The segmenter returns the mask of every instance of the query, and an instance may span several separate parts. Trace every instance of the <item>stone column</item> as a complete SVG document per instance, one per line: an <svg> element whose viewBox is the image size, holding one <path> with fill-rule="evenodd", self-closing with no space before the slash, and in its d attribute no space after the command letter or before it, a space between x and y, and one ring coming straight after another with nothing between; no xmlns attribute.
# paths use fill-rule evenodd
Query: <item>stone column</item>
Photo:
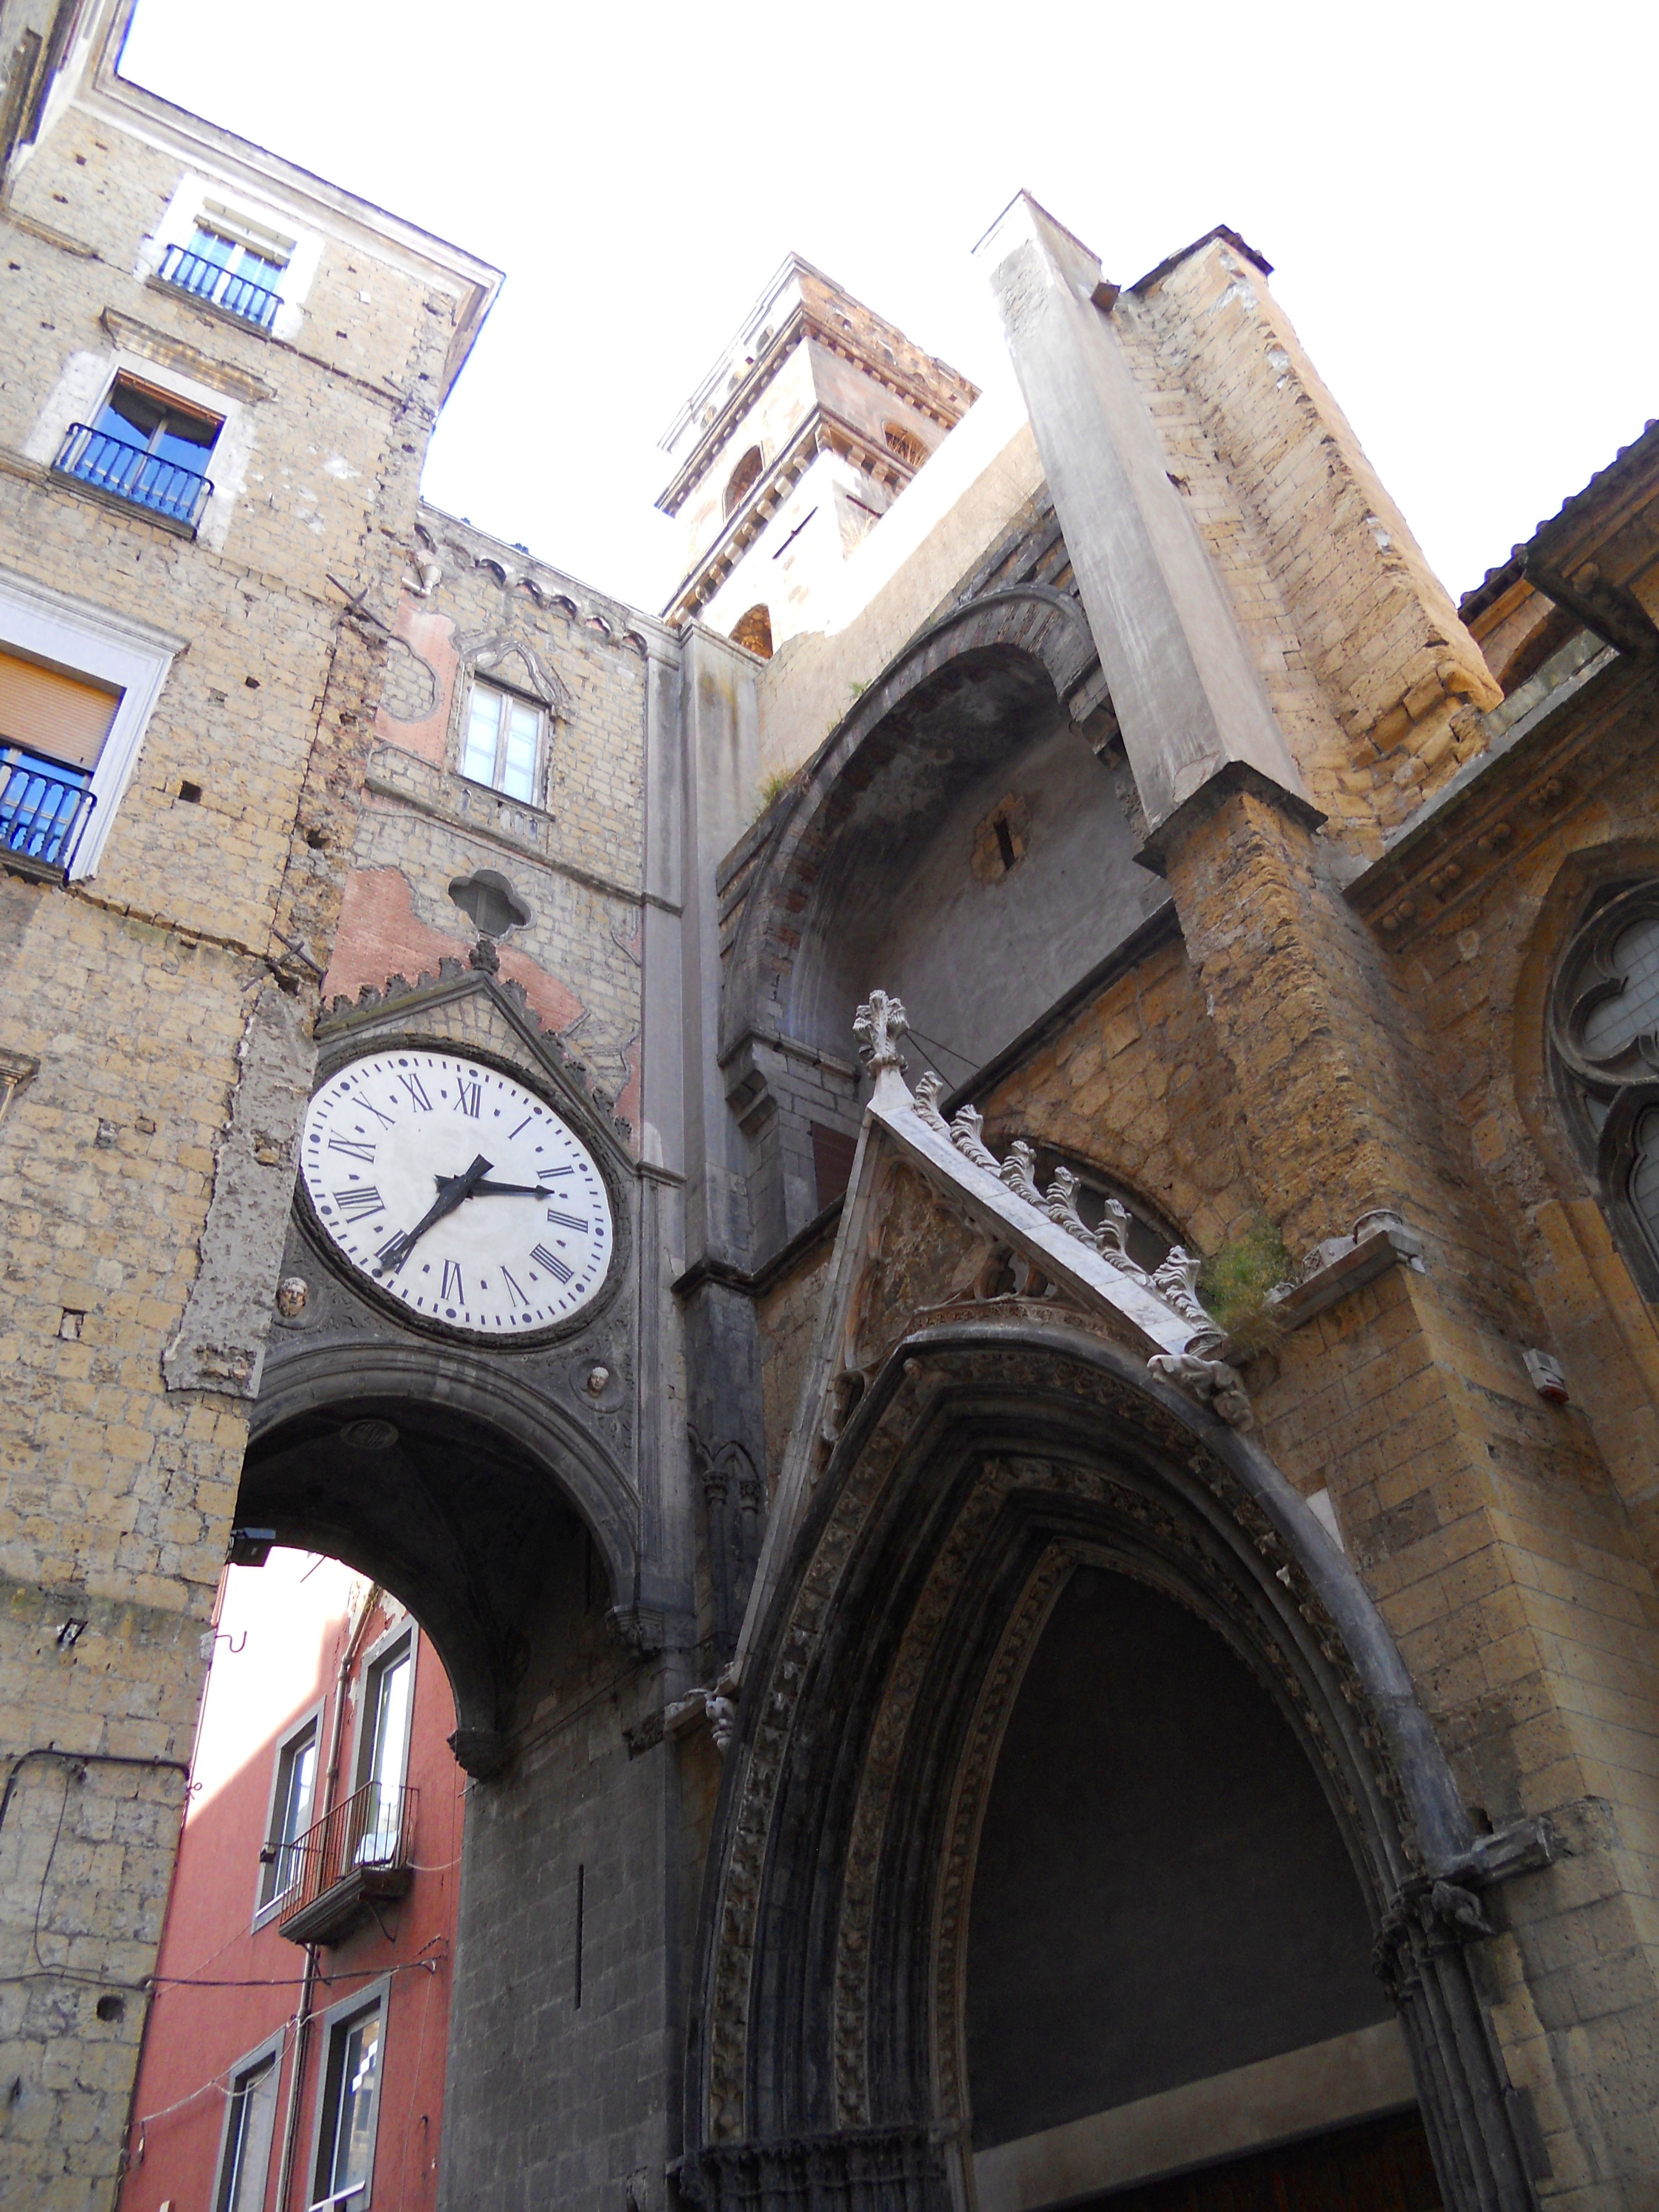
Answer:
<svg viewBox="0 0 1659 2212"><path fill-rule="evenodd" d="M1256 775L1276 790L1306 802L1303 781L1193 522L1170 479L1166 458L1129 366L1098 303L1107 296L1098 261L1024 193L1018 196L976 250L990 270L1016 370L1148 822L1155 828L1224 768Z"/></svg>

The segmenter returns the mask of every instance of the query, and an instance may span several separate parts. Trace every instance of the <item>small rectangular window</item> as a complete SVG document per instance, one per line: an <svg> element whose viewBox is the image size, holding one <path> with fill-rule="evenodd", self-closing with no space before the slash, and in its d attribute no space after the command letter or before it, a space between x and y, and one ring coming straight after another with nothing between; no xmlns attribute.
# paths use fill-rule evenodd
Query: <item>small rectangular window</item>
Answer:
<svg viewBox="0 0 1659 2212"><path fill-rule="evenodd" d="M288 1893L301 1878L303 1855L296 1844L311 1823L315 1790L319 1726L314 1717L285 1740L279 1747L269 1826L263 1852L259 1901L261 1910Z"/></svg>
<svg viewBox="0 0 1659 2212"><path fill-rule="evenodd" d="M116 377L94 424L71 424L53 466L76 480L172 520L195 526L213 487L205 472L223 422L156 388L123 374Z"/></svg>
<svg viewBox="0 0 1659 2212"><path fill-rule="evenodd" d="M461 771L470 780L491 786L508 796L533 805L538 803L541 745L544 717L540 708L509 692L480 682L473 685L464 743Z"/></svg>
<svg viewBox="0 0 1659 2212"><path fill-rule="evenodd" d="M264 2212L277 2101L280 2051L272 2051L232 2076L223 2154L214 2212Z"/></svg>
<svg viewBox="0 0 1659 2212"><path fill-rule="evenodd" d="M379 2001L332 2025L325 2053L313 2208L340 2206L343 2212L362 2212L368 2201L375 2143L380 2063L381 2009Z"/></svg>

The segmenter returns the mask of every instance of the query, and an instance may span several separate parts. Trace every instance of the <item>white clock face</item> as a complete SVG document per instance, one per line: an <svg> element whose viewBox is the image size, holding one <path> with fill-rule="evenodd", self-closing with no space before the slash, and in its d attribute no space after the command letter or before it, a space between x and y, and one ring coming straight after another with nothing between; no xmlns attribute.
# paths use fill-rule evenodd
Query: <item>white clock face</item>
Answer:
<svg viewBox="0 0 1659 2212"><path fill-rule="evenodd" d="M598 1294L612 1259L614 1230L604 1182L589 1152L551 1108L510 1078L471 1060L428 1049L392 1049L355 1061L334 1075L312 1098L301 1135L301 1172L319 1224L351 1266L426 1322L501 1338L538 1333L573 1317Z"/></svg>

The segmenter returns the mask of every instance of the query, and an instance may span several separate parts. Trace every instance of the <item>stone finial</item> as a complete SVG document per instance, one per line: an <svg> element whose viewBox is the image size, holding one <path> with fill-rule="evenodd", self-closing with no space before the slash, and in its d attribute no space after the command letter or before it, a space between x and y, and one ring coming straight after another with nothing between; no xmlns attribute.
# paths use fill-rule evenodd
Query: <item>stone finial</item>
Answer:
<svg viewBox="0 0 1659 2212"><path fill-rule="evenodd" d="M500 969L500 955L495 942L489 936L481 934L469 956L468 965L474 969L492 975L497 974Z"/></svg>
<svg viewBox="0 0 1659 2212"><path fill-rule="evenodd" d="M860 1039L860 1054L872 1077L878 1080L888 1072L902 1076L907 1066L898 1049L898 1041L909 1029L902 1002L878 988L872 992L869 1000L857 1009L854 1024L854 1035Z"/></svg>

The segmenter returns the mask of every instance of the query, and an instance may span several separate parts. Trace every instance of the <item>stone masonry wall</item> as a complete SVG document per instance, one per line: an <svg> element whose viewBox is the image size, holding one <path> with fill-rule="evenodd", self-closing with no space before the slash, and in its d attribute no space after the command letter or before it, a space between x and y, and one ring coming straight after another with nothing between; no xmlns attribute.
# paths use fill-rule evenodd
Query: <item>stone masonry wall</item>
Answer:
<svg viewBox="0 0 1659 2212"><path fill-rule="evenodd" d="M1364 1204L1396 1203L1425 1233L1428 1273L1394 1272L1281 1340L1249 1370L1263 1443L1304 1491L1329 1490L1346 1544L1393 1629L1479 1821L1549 1814L1574 1856L1506 1892L1507 1925L1481 1955L1509 2066L1537 2136L1540 2185L1551 2203L1636 2204L1639 2177L1656 2169L1648 2080L1655 1996L1647 1955L1653 1900L1659 1609L1629 1515L1583 1414L1544 1406L1525 1377L1519 1351L1543 1322L1513 1237L1461 1126L1434 1101L1436 1057L1423 1017L1422 980L1393 973L1310 866L1303 838L1248 800L1232 801L1192 832L1170 868L1190 950L1170 946L1115 985L986 1100L988 1126L1064 1146L1148 1195L1208 1249L1259 1211L1282 1229L1293 1250L1348 1227Z"/></svg>
<svg viewBox="0 0 1659 2212"><path fill-rule="evenodd" d="M342 619L352 593L390 614L396 570L411 544L416 482L461 294L455 281L366 263L356 243L334 242L311 295L310 343L266 341L131 274L141 243L180 175L180 158L73 106L27 166L16 203L0 216L8 358L0 395L0 567L187 641L162 691L95 877L70 887L0 877L0 941L11 984L0 1012L0 1044L27 1071L0 1125L0 1172L9 1194L3 1360L10 1385L0 1418L8 1755L23 1759L4 1814L0 2068L15 2086L4 2119L9 2185L42 2212L106 2205L112 2190L203 1668L198 1647L225 1553L245 1437L246 1372L221 1390L166 1389L161 1355L179 1334L208 1220L245 1031L257 998L276 985L307 1015L337 914L381 657L373 623ZM224 392L252 416L252 454L222 544L191 541L141 513L74 489L25 452L65 365L117 346ZM259 1129L261 1172L291 1173L291 1127Z"/></svg>
<svg viewBox="0 0 1659 2212"><path fill-rule="evenodd" d="M1117 303L1112 315L1170 453L1170 467L1229 589L1237 615L1315 802L1368 848L1484 746L1479 715L1501 696L1480 652L1304 350L1259 266L1218 236Z"/></svg>

